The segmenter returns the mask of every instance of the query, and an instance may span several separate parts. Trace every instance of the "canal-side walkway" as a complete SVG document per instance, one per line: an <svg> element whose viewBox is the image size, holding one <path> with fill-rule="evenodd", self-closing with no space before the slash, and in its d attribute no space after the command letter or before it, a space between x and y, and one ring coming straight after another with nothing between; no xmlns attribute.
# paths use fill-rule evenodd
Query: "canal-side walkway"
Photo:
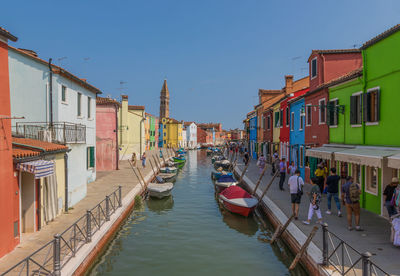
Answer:
<svg viewBox="0 0 400 276"><path fill-rule="evenodd" d="M119 170L104 172L97 172L97 180L87 185L87 194L85 198L78 203L66 213L61 214L48 224L43 226L41 230L36 232L22 235L20 244L11 252L0 259L0 274L19 262L31 254L36 250L54 238L54 235L62 232L86 213L86 211L92 208L107 196L113 192L121 185L122 199L126 197L132 189L139 185L139 182L128 162L129 161L120 161L119 166ZM159 151L147 151L147 164L146 168L142 168L140 160L137 162L144 178L149 179L153 173L149 160L153 160L153 155L158 157Z"/></svg>
<svg viewBox="0 0 400 276"><path fill-rule="evenodd" d="M333 233L359 252L363 253L367 251L372 253L371 260L380 267L392 275L400 275L400 248L394 247L390 241L391 226L388 220L375 214L362 209L361 214L361 225L364 231L360 232L347 230L346 210L342 207L343 217L338 217L335 204L332 201L332 214L328 215L325 213L327 209L327 203L326 196L322 196L321 209L323 217L323 221L327 223L329 231ZM285 191L279 191L279 178L276 178L265 196L266 200L270 200L279 208L278 212L281 212L281 216L285 216L281 221L285 221L292 213L290 201L290 196L287 185L287 176L285 184ZM309 203L307 192L311 189L311 185L306 184L305 188L305 192L300 205L299 220L293 220L294 225L304 234L303 237L308 236L314 225L305 225L301 222L307 218ZM259 169L256 165L256 161L252 160L250 165L246 173L245 181L249 182L256 183L260 175ZM321 226L313 240L313 246L317 246L318 250L314 250L313 254L321 254L319 260L322 261L322 232ZM262 181L259 187L259 193L265 189L267 183L272 179L270 166L266 172ZM244 167L243 163L239 163L236 169L237 174L241 174ZM317 219L313 217L313 223Z"/></svg>

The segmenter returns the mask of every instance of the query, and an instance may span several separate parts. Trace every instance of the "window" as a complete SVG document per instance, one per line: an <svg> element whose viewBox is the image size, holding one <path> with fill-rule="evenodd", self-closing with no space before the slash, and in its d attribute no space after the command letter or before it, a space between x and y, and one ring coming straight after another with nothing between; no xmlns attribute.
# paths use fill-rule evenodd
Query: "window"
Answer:
<svg viewBox="0 0 400 276"><path fill-rule="evenodd" d="M315 57L311 62L311 77L312 79L316 77L317 75L317 58Z"/></svg>
<svg viewBox="0 0 400 276"><path fill-rule="evenodd" d="M290 126L291 131L294 131L294 112L291 113L290 123L291 127Z"/></svg>
<svg viewBox="0 0 400 276"><path fill-rule="evenodd" d="M289 111L289 107L287 107L286 110L286 126L289 126L289 117L290 119Z"/></svg>
<svg viewBox="0 0 400 276"><path fill-rule="evenodd" d="M275 115L275 124L274 125L275 127L279 127L280 120L279 116L280 118L280 112L279 111L274 113Z"/></svg>
<svg viewBox="0 0 400 276"><path fill-rule="evenodd" d="M362 122L362 92L361 92L353 94L350 98L350 124L353 125L360 125Z"/></svg>
<svg viewBox="0 0 400 276"><path fill-rule="evenodd" d="M81 93L77 93L77 116L81 116L82 115L81 112L81 101L82 95Z"/></svg>
<svg viewBox="0 0 400 276"><path fill-rule="evenodd" d="M95 148L93 147L87 147L87 169L94 168L95 166Z"/></svg>
<svg viewBox="0 0 400 276"><path fill-rule="evenodd" d="M304 147L302 146L300 146L299 155L299 167L303 168L304 166Z"/></svg>
<svg viewBox="0 0 400 276"><path fill-rule="evenodd" d="M312 122L312 107L311 105L307 105L306 108L306 124L307 126L311 126Z"/></svg>
<svg viewBox="0 0 400 276"><path fill-rule="evenodd" d="M375 195L377 195L378 187L378 169L374 167L369 167L368 165L367 169L366 186L366 191Z"/></svg>
<svg viewBox="0 0 400 276"><path fill-rule="evenodd" d="M269 131L271 126L271 122L270 119L271 121L271 116L268 115L267 120L267 128Z"/></svg>
<svg viewBox="0 0 400 276"><path fill-rule="evenodd" d="M380 92L379 88L371 88L373 89L369 89L365 96L363 100L364 101L363 105L364 121L368 123L374 123L379 122L380 116Z"/></svg>
<svg viewBox="0 0 400 276"><path fill-rule="evenodd" d="M319 99L319 124L323 124L326 123L326 103L325 99L321 99L320 101Z"/></svg>
<svg viewBox="0 0 400 276"><path fill-rule="evenodd" d="M66 96L67 90L66 92L67 88L63 85L61 87L61 98L62 102L66 103L67 101L66 97L67 95Z"/></svg>
<svg viewBox="0 0 400 276"><path fill-rule="evenodd" d="M329 101L328 108L328 122L329 126L337 126L338 124L339 119L338 112L338 107L339 103L338 99L333 99Z"/></svg>
<svg viewBox="0 0 400 276"><path fill-rule="evenodd" d="M279 113L280 114L279 117L280 121L279 119L279 126L282 127L283 125L283 110L280 110Z"/></svg>
<svg viewBox="0 0 400 276"><path fill-rule="evenodd" d="M300 123L299 130L303 130L305 121L305 114L303 110L301 110L300 113Z"/></svg>
<svg viewBox="0 0 400 276"><path fill-rule="evenodd" d="M262 116L262 129L265 130L266 129L266 125L265 118L266 117Z"/></svg>
<svg viewBox="0 0 400 276"><path fill-rule="evenodd" d="M87 108L87 117L90 118L91 118L91 99L92 98L88 97Z"/></svg>
<svg viewBox="0 0 400 276"><path fill-rule="evenodd" d="M361 185L361 165L357 164L352 164L352 175L355 183L356 183Z"/></svg>

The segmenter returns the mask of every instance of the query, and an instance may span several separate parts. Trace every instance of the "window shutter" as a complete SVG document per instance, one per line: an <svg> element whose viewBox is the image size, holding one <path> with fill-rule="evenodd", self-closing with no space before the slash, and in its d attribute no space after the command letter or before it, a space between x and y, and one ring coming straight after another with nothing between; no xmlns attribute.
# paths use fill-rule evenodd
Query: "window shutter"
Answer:
<svg viewBox="0 0 400 276"><path fill-rule="evenodd" d="M329 126L333 125L333 103L330 101L327 106L328 106L327 115L328 115L327 122Z"/></svg>
<svg viewBox="0 0 400 276"><path fill-rule="evenodd" d="M87 149L87 170L90 166L90 161L89 163L90 157L89 158L90 153L89 146Z"/></svg>
<svg viewBox="0 0 400 276"><path fill-rule="evenodd" d="M335 125L339 125L339 114L338 110L339 100L336 100L335 103L334 109Z"/></svg>
<svg viewBox="0 0 400 276"><path fill-rule="evenodd" d="M356 116L357 100L356 102L357 96L351 96L350 99L350 123L351 125L356 124Z"/></svg>
<svg viewBox="0 0 400 276"><path fill-rule="evenodd" d="M95 167L95 153L94 155L95 150L94 152L95 148L94 147L90 147L90 167L93 168Z"/></svg>
<svg viewBox="0 0 400 276"><path fill-rule="evenodd" d="M363 121L366 122L368 121L368 95L369 97L368 93L367 93L363 95Z"/></svg>
<svg viewBox="0 0 400 276"><path fill-rule="evenodd" d="M376 96L377 98L375 102L376 104L377 120L379 123L380 119L380 90L377 90L376 92Z"/></svg>
<svg viewBox="0 0 400 276"><path fill-rule="evenodd" d="M357 109L358 113L357 116L358 114L357 119L357 123L360 124L362 123L362 104L364 97L364 95L362 94L360 94L360 99L358 103L357 104L359 105Z"/></svg>

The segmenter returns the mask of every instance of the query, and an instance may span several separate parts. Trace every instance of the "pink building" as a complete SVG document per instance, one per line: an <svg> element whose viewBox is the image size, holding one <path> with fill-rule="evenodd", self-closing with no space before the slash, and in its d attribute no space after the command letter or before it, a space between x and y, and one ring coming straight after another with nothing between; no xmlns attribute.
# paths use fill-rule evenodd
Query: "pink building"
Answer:
<svg viewBox="0 0 400 276"><path fill-rule="evenodd" d="M119 152L118 145L118 109L120 108L120 104L116 101L109 98L105 98L97 97L96 100L96 167L97 171L107 171L114 170L118 169L118 159L119 161L118 152Z"/></svg>

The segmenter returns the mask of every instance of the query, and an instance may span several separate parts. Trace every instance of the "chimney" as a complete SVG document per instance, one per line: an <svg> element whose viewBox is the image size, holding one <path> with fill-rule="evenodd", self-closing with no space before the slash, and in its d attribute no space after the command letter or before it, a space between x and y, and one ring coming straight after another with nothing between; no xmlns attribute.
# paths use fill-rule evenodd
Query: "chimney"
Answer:
<svg viewBox="0 0 400 276"><path fill-rule="evenodd" d="M120 130L121 130L120 134L121 144L125 145L128 144L129 140L128 142L128 95L122 95L122 99L121 108L120 113L121 111L120 122Z"/></svg>
<svg viewBox="0 0 400 276"><path fill-rule="evenodd" d="M286 93L287 95L293 92L293 75L286 75L285 78L285 83Z"/></svg>

